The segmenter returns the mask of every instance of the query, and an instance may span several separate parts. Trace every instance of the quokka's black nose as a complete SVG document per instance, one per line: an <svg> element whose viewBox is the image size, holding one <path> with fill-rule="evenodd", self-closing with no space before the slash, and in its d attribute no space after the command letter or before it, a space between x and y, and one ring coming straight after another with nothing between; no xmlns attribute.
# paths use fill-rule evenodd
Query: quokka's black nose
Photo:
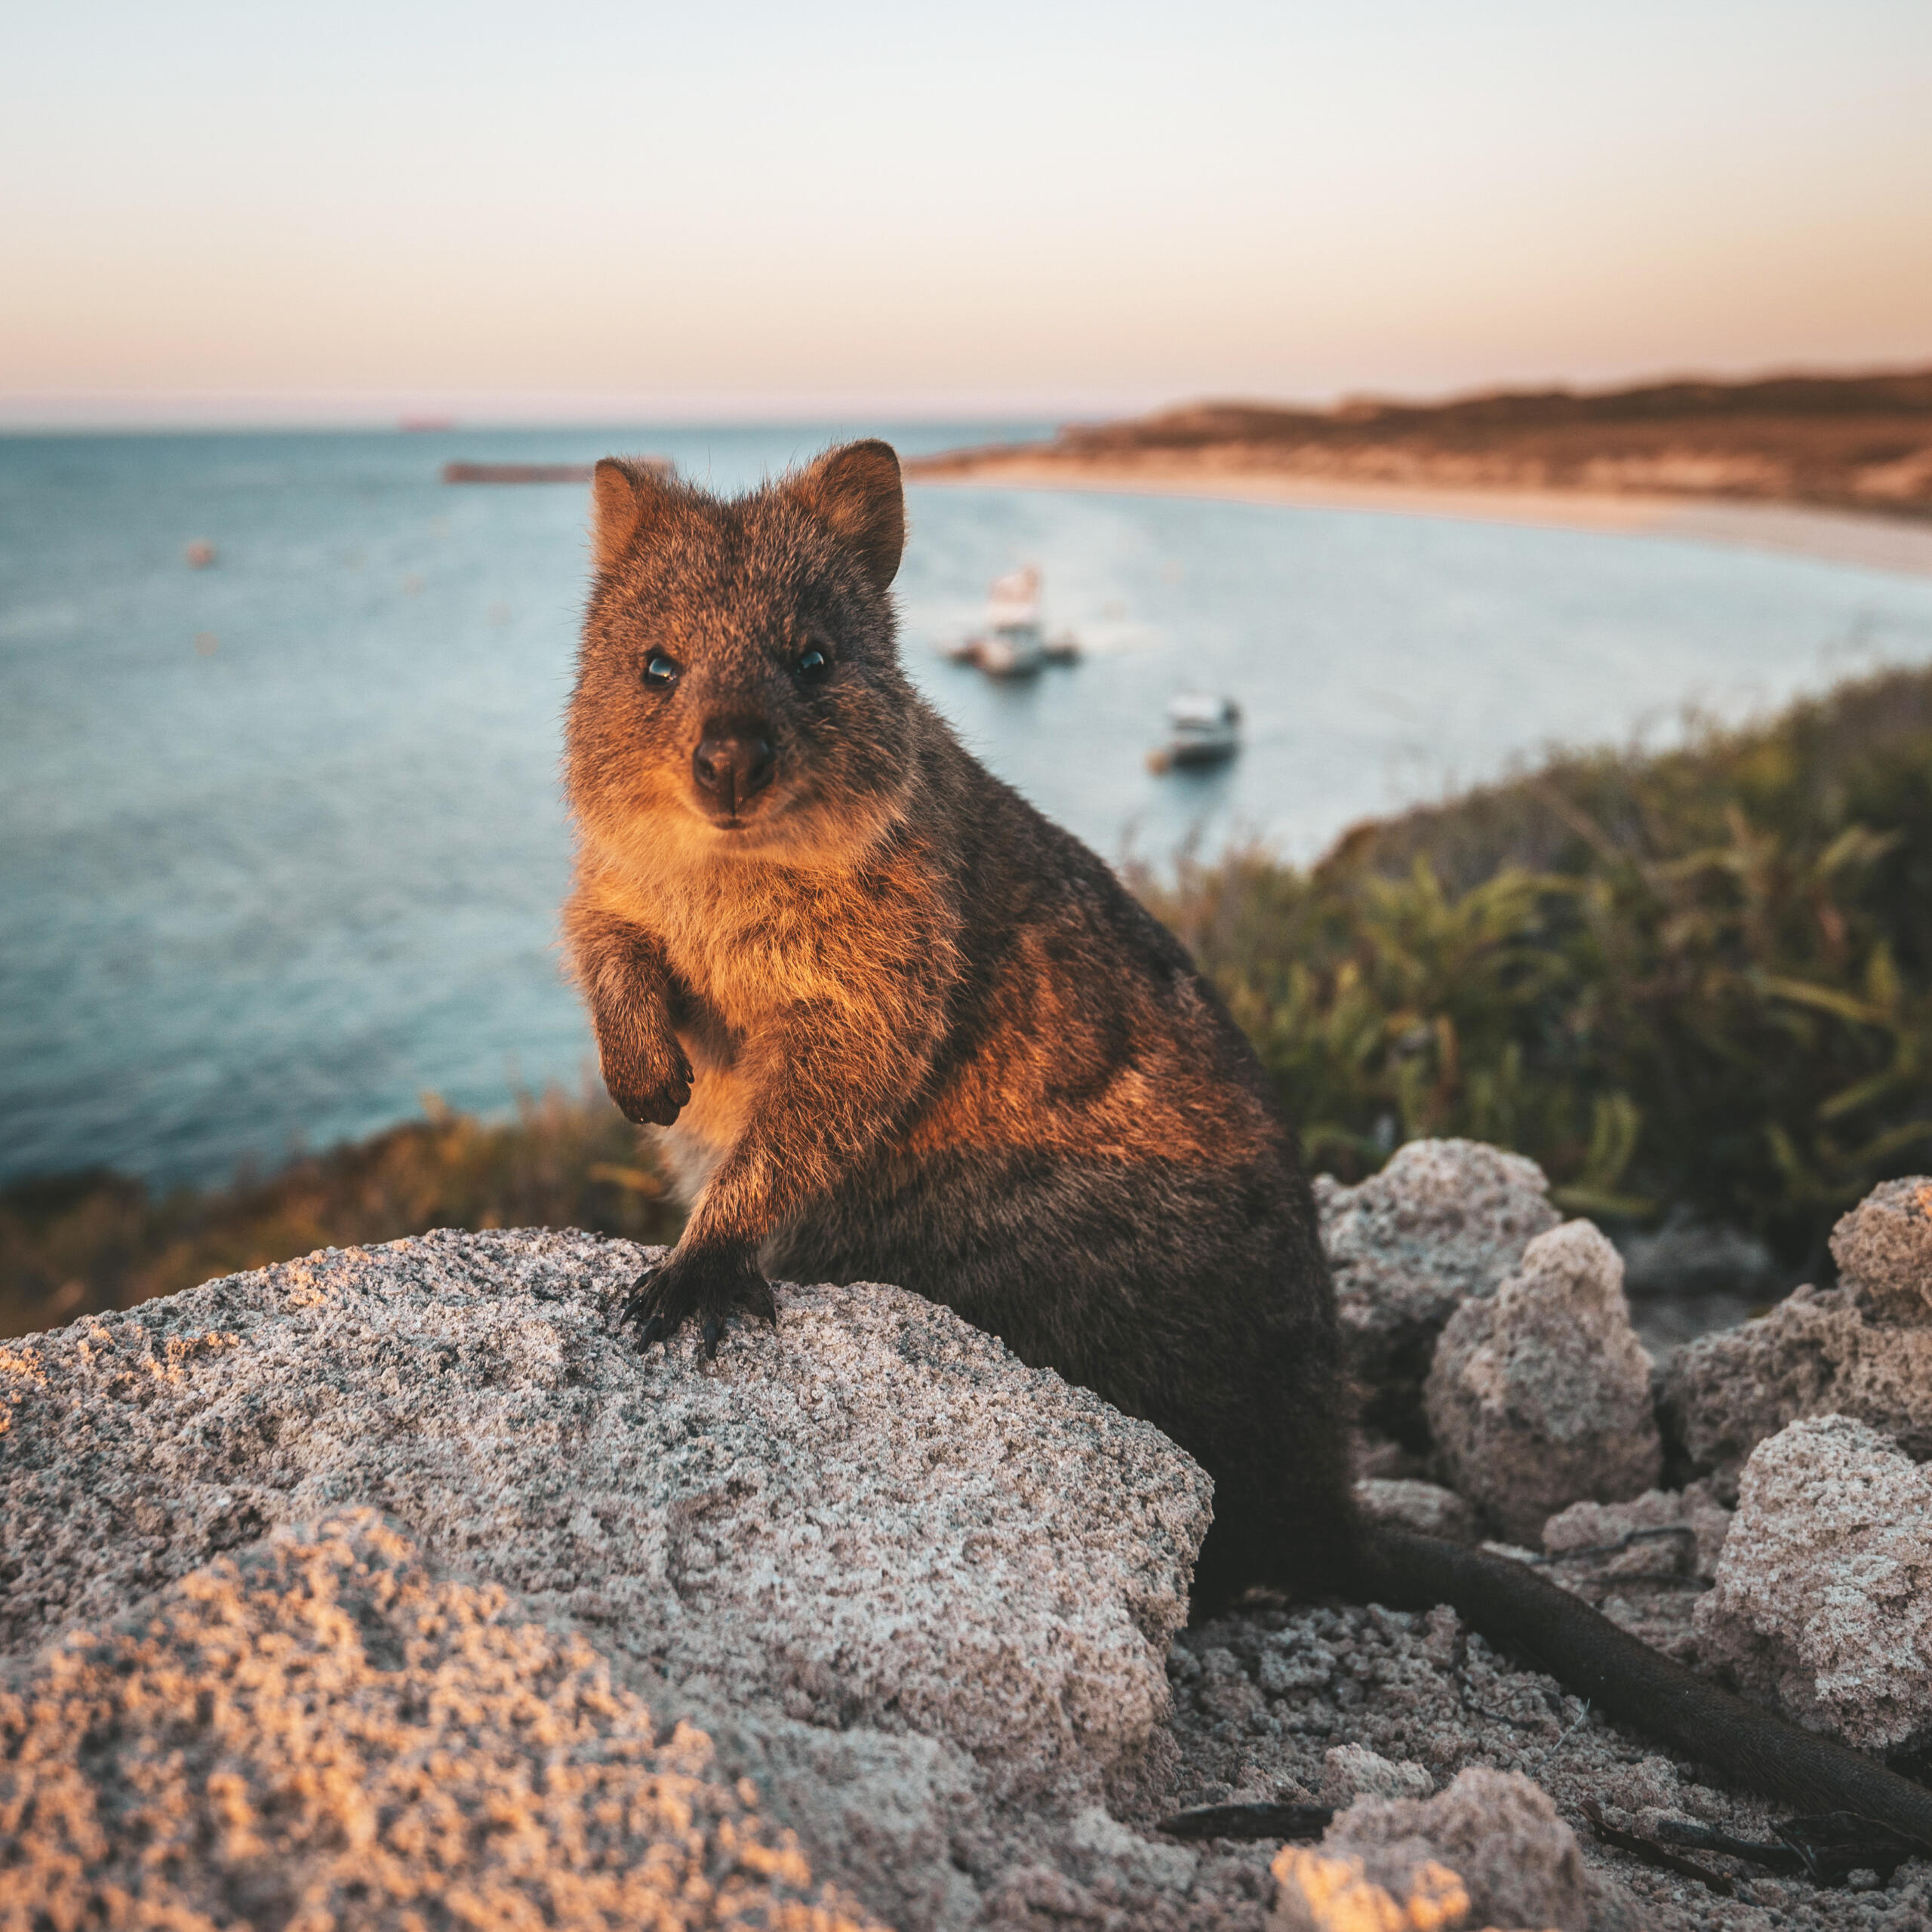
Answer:
<svg viewBox="0 0 1932 1932"><path fill-rule="evenodd" d="M708 724L693 755L694 776L700 791L733 813L770 783L775 767L775 750L760 724L741 721L728 721Z"/></svg>

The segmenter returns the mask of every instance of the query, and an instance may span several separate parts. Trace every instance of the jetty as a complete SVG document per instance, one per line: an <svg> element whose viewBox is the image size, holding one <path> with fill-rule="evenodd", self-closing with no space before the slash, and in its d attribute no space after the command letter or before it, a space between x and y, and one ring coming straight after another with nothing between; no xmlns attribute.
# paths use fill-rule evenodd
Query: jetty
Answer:
<svg viewBox="0 0 1932 1932"><path fill-rule="evenodd" d="M442 466L441 479L445 484L581 484L590 481L595 466L589 463L494 463L452 460ZM647 468L668 475L675 466L666 457L632 459Z"/></svg>
<svg viewBox="0 0 1932 1932"><path fill-rule="evenodd" d="M446 484L552 484L589 482L594 467L589 464L497 463L452 461L443 465L441 479Z"/></svg>

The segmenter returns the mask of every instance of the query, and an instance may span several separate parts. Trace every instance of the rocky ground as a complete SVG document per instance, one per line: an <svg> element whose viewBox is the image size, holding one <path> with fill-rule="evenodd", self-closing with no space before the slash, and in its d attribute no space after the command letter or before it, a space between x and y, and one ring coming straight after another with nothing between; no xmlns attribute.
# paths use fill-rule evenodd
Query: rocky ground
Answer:
<svg viewBox="0 0 1932 1932"><path fill-rule="evenodd" d="M714 1366L688 1340L641 1359L614 1330L612 1305L645 1254L623 1242L545 1233L453 1235L321 1254L0 1349L0 1927L469 1924L1209 1927L1923 1927L1932 1924L1932 1860L1813 1878L1684 1843L1702 1827L1762 1844L1784 1814L1669 1756L1491 1647L1451 1614L1263 1604L1184 1629L1186 1572L1209 1518L1206 1478L1167 1441L896 1288L786 1289L779 1332L736 1332ZM1455 1142L1413 1146L1360 1189L1323 1188L1321 1206L1367 1427L1359 1447L1367 1506L1442 1534L1496 1537L1654 1642L1850 1743L1924 1763L1932 1724L1932 1183L1893 1183L1840 1226L1840 1284L1675 1352L1654 1377L1631 1331L1617 1254L1587 1223L1561 1224L1529 1162ZM1320 1839L1184 1841L1158 1829L1176 1809L1233 1801L1338 1807ZM1704 1875L1647 1864L1601 1832L1675 1849Z"/></svg>

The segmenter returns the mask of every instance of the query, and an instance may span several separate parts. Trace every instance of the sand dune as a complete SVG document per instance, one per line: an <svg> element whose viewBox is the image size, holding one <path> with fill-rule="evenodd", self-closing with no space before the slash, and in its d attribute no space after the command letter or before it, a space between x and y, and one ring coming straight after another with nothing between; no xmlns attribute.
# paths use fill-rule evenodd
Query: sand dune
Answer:
<svg viewBox="0 0 1932 1932"><path fill-rule="evenodd" d="M1190 497L1592 530L1765 549L1877 570L1932 577L1932 524L1877 515L1763 502L1556 489L1482 488L1346 481L1249 469L1211 468L1190 462L1086 460L1001 452L936 472L915 461L906 466L909 479L921 485L1088 491Z"/></svg>

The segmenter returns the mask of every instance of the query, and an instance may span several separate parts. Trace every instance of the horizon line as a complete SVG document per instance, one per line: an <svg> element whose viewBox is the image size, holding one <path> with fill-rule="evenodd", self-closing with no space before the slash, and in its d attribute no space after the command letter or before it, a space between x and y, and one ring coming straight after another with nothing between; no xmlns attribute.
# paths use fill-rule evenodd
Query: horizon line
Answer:
<svg viewBox="0 0 1932 1932"><path fill-rule="evenodd" d="M1001 422L1063 424L1217 406L1257 406L1318 411L1361 404L1427 408L1505 395L1567 393L1589 397L1683 383L1734 386L1787 380L1856 380L1932 376L1932 358L1832 364L1792 359L1728 371L1677 366L1611 380L1532 377L1409 389L1355 386L1299 395L1257 384L1208 389L938 395L928 392L868 397L784 393L755 397L715 392L672 397L525 390L438 395L419 390L312 392L70 390L31 394L0 392L0 434L248 432L438 432L635 427L821 426L852 420L939 425Z"/></svg>

